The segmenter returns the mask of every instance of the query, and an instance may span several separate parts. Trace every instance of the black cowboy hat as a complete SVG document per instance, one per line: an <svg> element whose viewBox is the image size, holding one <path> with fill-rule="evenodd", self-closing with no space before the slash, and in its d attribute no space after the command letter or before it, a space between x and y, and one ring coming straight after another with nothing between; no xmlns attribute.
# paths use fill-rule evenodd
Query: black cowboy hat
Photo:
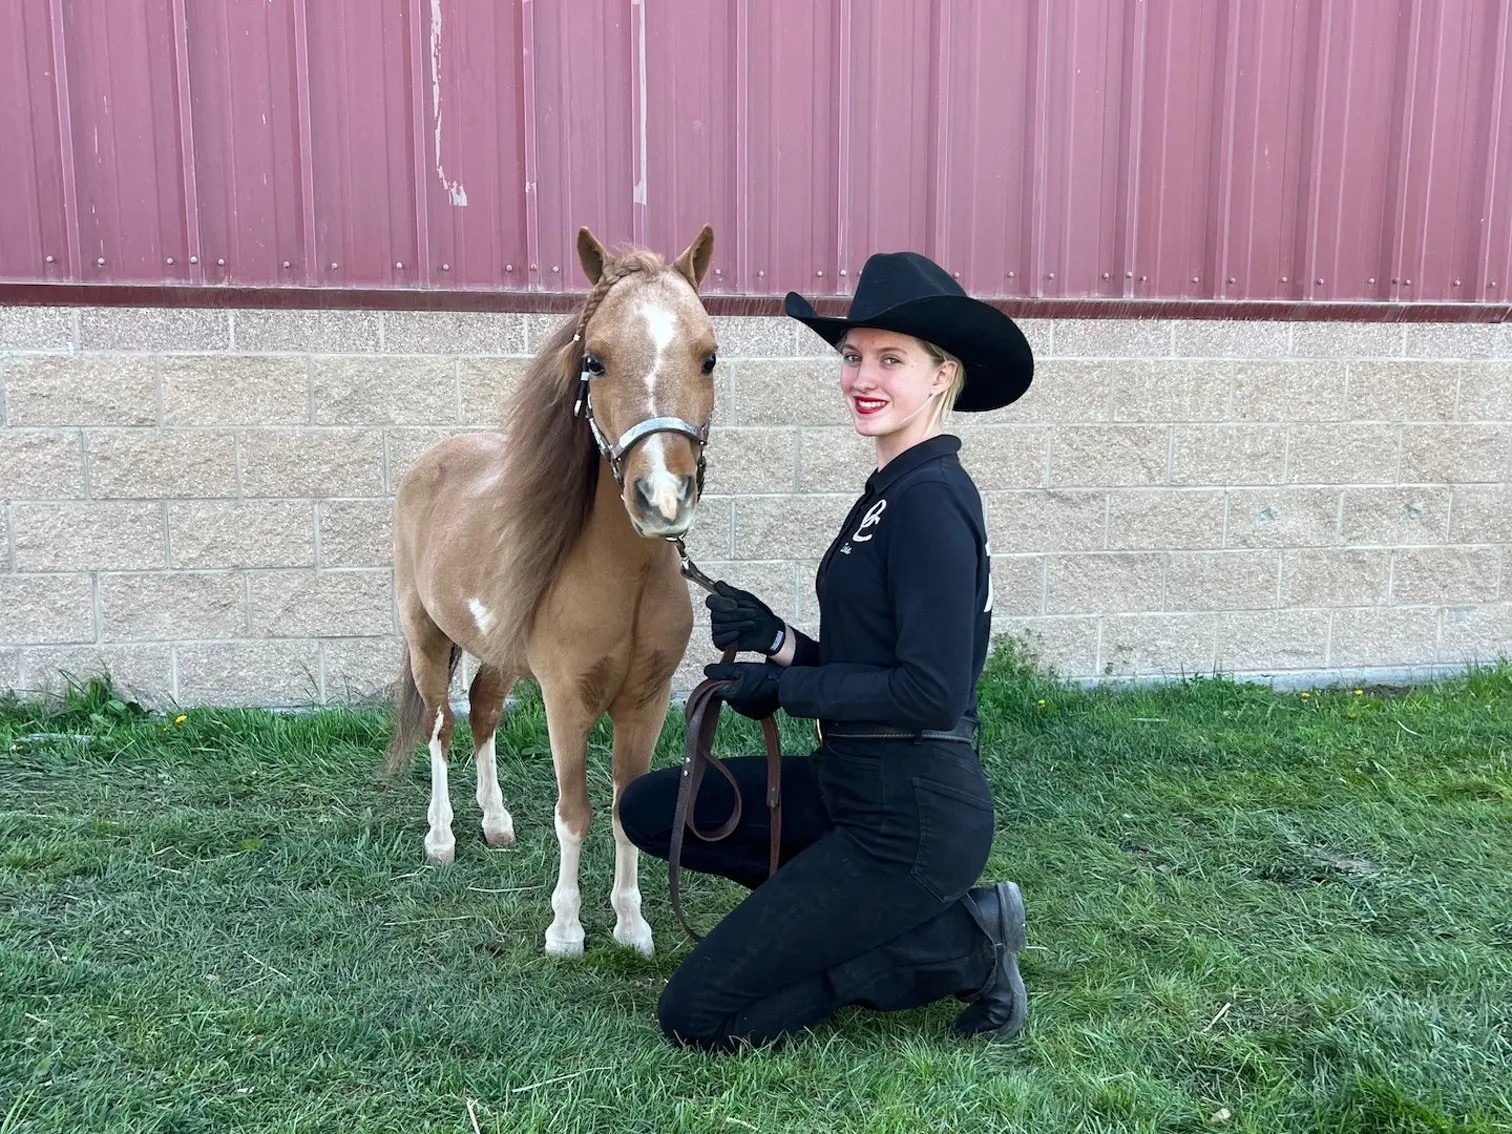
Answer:
<svg viewBox="0 0 1512 1134"><path fill-rule="evenodd" d="M900 332L932 343L960 359L965 369L965 383L954 408L966 412L996 409L1016 401L1030 386L1033 373L1033 353L1021 330L1011 318L990 305L970 297L950 275L925 256L912 252L874 253L864 264L847 317L823 317L797 292L788 292L783 310L837 347L849 328L868 327Z"/></svg>

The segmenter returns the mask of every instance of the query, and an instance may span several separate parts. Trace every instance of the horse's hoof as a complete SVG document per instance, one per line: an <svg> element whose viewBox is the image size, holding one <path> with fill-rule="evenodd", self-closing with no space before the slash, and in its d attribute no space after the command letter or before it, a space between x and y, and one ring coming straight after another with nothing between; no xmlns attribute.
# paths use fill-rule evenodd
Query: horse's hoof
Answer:
<svg viewBox="0 0 1512 1134"><path fill-rule="evenodd" d="M491 828L485 824L484 829L485 842L488 846L497 848L513 846L517 840L512 824L505 824Z"/></svg>
<svg viewBox="0 0 1512 1134"><path fill-rule="evenodd" d="M427 840L426 845L426 856L430 864L440 866L450 865L454 862L455 854L455 841L444 844L434 844Z"/></svg>
<svg viewBox="0 0 1512 1134"><path fill-rule="evenodd" d="M649 959L654 957L655 952L652 932L650 926L643 921L639 926L616 926L613 932L613 937L620 945L634 949L643 957Z"/></svg>
<svg viewBox="0 0 1512 1134"><path fill-rule="evenodd" d="M544 951L546 955L554 958L577 959L582 957L584 953L584 935L580 929L576 936L567 935L558 937L548 930L545 939Z"/></svg>

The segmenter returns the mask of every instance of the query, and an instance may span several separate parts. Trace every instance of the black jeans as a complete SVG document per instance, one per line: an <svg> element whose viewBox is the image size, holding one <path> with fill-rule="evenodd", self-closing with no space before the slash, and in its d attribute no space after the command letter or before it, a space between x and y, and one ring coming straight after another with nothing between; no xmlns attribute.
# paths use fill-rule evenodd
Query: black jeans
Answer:
<svg viewBox="0 0 1512 1134"><path fill-rule="evenodd" d="M687 832L681 854L684 868L727 877L753 890L682 962L663 992L658 1011L661 1028L674 1043L709 1050L730 1050L742 1043L758 1046L819 1022L846 1004L895 1011L977 992L988 979L994 959L992 944L961 899L985 866L993 834L992 798L975 751L959 742L859 741L831 740L811 756L784 758L781 866L770 879L764 757L725 761L741 786L742 821L727 839L709 844ZM621 822L631 841L651 855L668 858L680 767L648 773L630 784L621 801ZM728 819L733 805L732 790L722 776L705 776L694 817L705 831Z"/></svg>

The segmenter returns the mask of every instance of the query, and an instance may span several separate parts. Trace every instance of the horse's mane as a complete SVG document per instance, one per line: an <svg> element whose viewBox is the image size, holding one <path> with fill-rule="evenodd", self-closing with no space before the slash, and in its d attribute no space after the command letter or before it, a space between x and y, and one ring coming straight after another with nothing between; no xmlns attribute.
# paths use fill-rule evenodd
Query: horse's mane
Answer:
<svg viewBox="0 0 1512 1134"><path fill-rule="evenodd" d="M574 319L563 324L537 354L506 405L502 424L508 443L499 491L498 591L493 595L496 618L489 633L488 654L506 665L524 657L524 648L541 605L562 564L586 526L593 506L601 460L586 419L573 416L584 352L584 332L610 288L625 277L640 273L651 279L665 270L665 262L653 252L632 248L607 265Z"/></svg>

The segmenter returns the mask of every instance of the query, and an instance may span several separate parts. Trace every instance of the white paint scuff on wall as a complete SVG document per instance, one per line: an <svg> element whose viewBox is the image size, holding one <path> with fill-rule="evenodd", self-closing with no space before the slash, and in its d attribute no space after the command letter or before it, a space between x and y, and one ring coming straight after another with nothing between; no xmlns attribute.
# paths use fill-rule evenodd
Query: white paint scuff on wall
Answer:
<svg viewBox="0 0 1512 1134"><path fill-rule="evenodd" d="M447 191L454 206L467 206L466 190L458 181L448 179L442 162L441 151L442 112L441 107L440 64L439 59L442 22L441 0L431 0L430 52L434 118L434 141L436 170L443 186Z"/></svg>

